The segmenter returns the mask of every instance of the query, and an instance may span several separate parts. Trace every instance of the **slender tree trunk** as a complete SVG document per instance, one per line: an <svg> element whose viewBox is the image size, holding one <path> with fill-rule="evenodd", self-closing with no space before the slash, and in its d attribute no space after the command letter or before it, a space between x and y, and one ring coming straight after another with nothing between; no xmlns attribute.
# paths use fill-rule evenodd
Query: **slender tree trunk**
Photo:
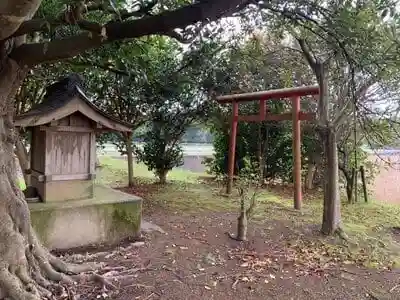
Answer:
<svg viewBox="0 0 400 300"><path fill-rule="evenodd" d="M159 181L160 184L166 184L167 182L167 173L169 172L165 171L162 171L158 173Z"/></svg>
<svg viewBox="0 0 400 300"><path fill-rule="evenodd" d="M265 139L262 134L262 130L261 125L262 127L261 123L259 126L258 137L258 148L259 168L259 183L261 187L264 183L265 177L265 143L266 143Z"/></svg>
<svg viewBox="0 0 400 300"><path fill-rule="evenodd" d="M365 203L369 202L368 201L368 195L366 179L365 175L365 171L364 166L360 166L360 171L361 175L362 183L364 198Z"/></svg>
<svg viewBox="0 0 400 300"><path fill-rule="evenodd" d="M324 204L322 228L322 233L329 235L335 233L340 227L341 218L340 213L340 204L339 181L338 156L336 137L335 131L328 126L321 135L321 139L323 142L325 157L324 192Z"/></svg>
<svg viewBox="0 0 400 300"><path fill-rule="evenodd" d="M238 219L237 229L237 233L236 240L240 241L244 241L247 239L248 221L248 220L245 207L245 196L242 191L240 202L240 213Z"/></svg>
<svg viewBox="0 0 400 300"><path fill-rule="evenodd" d="M133 188L134 184L133 163L132 135L132 133L127 133L125 136L125 142L127 151L128 169L128 186Z"/></svg>
<svg viewBox="0 0 400 300"><path fill-rule="evenodd" d="M319 123L319 129L320 139L323 145L324 161L324 201L322 227L321 229L322 233L328 235L336 233L340 228L341 217L340 214L340 198L339 181L338 154L335 128L332 128L332 123L330 120L330 102L328 84L329 64L329 60L324 62L318 61L314 61L312 67L317 78L320 91L320 96L318 105Z"/></svg>
<svg viewBox="0 0 400 300"><path fill-rule="evenodd" d="M355 183L355 181L357 177L357 173L354 167L352 170L351 176L347 175L346 176L346 189L349 203L353 203L353 194Z"/></svg>
<svg viewBox="0 0 400 300"><path fill-rule="evenodd" d="M315 163L309 161L307 169L306 182L306 189L308 190L312 190L314 187L313 183L314 181L314 175L316 171L316 167Z"/></svg>
<svg viewBox="0 0 400 300"><path fill-rule="evenodd" d="M346 189L347 199L349 203L352 203L352 194L353 194L352 192L353 176L349 176L345 175L346 179Z"/></svg>
<svg viewBox="0 0 400 300"><path fill-rule="evenodd" d="M352 201L353 187L352 189L354 174L354 168L353 168L351 173L347 170L344 164L339 164L339 172L340 170L343 174L345 178L345 184L347 199L349 203L352 203Z"/></svg>
<svg viewBox="0 0 400 300"><path fill-rule="evenodd" d="M22 192L17 185L16 167L13 148L16 136L13 125L14 103L14 97L26 73L14 62L6 58L0 56L0 241L0 299L5 298L15 300L40 300L46 298L55 297L50 290L52 283L59 282L66 284L72 284L74 280L78 281L84 277L73 277L65 274L75 274L83 271L92 270L97 266L93 265L71 266L66 264L52 255L45 249L37 238L30 221L30 212Z"/></svg>

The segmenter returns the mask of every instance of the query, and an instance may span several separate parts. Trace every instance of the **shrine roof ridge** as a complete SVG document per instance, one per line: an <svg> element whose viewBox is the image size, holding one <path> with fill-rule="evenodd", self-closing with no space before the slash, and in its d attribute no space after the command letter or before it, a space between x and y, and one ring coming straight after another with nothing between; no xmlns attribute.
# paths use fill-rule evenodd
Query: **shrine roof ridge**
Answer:
<svg viewBox="0 0 400 300"><path fill-rule="evenodd" d="M95 105L85 93L83 90L83 78L78 74L73 73L62 79L52 84L46 88L46 94L44 100L40 103L33 106L31 110L14 117L15 126L30 127L41 125L49 119L53 121L60 119L66 116L66 113L71 114L77 111L83 113L86 117L95 121L99 121L98 118L103 119L104 118L113 123L112 129L119 131L131 131L131 124L120 120L117 118L105 112ZM76 103L78 98L83 104L81 106ZM85 113L88 109L93 111L95 113ZM57 113L64 108L66 108L64 113Z"/></svg>

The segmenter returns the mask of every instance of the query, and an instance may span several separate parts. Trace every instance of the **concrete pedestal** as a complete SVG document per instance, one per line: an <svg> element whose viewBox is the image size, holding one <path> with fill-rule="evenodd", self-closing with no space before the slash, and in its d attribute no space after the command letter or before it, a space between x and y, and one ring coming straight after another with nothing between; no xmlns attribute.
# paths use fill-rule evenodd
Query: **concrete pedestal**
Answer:
<svg viewBox="0 0 400 300"><path fill-rule="evenodd" d="M142 199L138 197L115 190L111 188L99 185L94 185L94 197L89 199L64 201L60 202L38 203L29 203L30 208L32 224L42 242L49 248L53 250L58 249L65 249L103 243L115 243L129 237L137 237L140 231L142 203Z"/></svg>

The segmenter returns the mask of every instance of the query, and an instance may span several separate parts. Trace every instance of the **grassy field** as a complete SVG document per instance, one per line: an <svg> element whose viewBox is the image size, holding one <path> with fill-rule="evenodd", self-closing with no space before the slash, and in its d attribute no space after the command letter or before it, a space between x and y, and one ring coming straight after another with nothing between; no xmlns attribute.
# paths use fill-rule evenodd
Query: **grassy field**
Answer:
<svg viewBox="0 0 400 300"><path fill-rule="evenodd" d="M322 220L322 205L321 194L305 194L302 212L297 211L292 208L291 192L290 188L271 187L259 192L257 212L253 219L254 224L261 225L267 220L281 223L297 234L298 238L293 241L288 241L288 245L302 251L308 249L307 255L316 258L327 256L333 256L342 261L354 262L372 267L400 267L400 233L393 233L393 228L400 228L400 206L373 202L366 204L361 202L353 205L342 204L342 216L343 228L347 236L346 240L338 237L328 238L322 237L315 232ZM238 197L234 195L228 198L223 195L224 186L211 181L205 174L200 174L178 169L171 171L168 177L169 183L165 186L155 185L155 176L143 165L139 164L134 166L134 172L138 185L132 190L145 198L145 209L160 208L166 212L187 214L191 214L210 211L217 212L232 212L238 210ZM99 171L98 182L113 186L126 186L127 180L127 164L125 160L102 157L101 161L103 168ZM314 228L314 234L305 233L306 228Z"/></svg>
<svg viewBox="0 0 400 300"><path fill-rule="evenodd" d="M106 156L101 156L100 159L101 163L105 169L105 171L101 173L99 180L104 184L119 185L127 185L127 161L123 159L119 159L113 158ZM177 168L171 171L168 175L168 179L172 181L186 182L190 182L194 183L201 174L192 172ZM149 171L145 165L141 163L134 165L134 176L139 179L156 180L153 172Z"/></svg>

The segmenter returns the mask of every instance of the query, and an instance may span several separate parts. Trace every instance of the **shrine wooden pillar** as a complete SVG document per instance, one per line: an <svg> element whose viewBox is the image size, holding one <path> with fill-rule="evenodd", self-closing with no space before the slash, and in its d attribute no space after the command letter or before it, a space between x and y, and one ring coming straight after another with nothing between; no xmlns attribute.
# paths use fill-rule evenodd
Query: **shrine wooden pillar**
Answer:
<svg viewBox="0 0 400 300"><path fill-rule="evenodd" d="M293 97L292 104L292 127L293 127L292 131L293 139L292 137L293 143L293 172L294 194L294 208L300 210L302 202L301 179L301 138L300 115L300 96L295 96L297 97Z"/></svg>
<svg viewBox="0 0 400 300"><path fill-rule="evenodd" d="M228 169L227 188L226 192L227 194L231 194L233 185L234 169L235 165L235 153L236 145L237 127L239 112L239 104L237 101L233 101L232 104L232 117L230 135L229 149L228 156Z"/></svg>

